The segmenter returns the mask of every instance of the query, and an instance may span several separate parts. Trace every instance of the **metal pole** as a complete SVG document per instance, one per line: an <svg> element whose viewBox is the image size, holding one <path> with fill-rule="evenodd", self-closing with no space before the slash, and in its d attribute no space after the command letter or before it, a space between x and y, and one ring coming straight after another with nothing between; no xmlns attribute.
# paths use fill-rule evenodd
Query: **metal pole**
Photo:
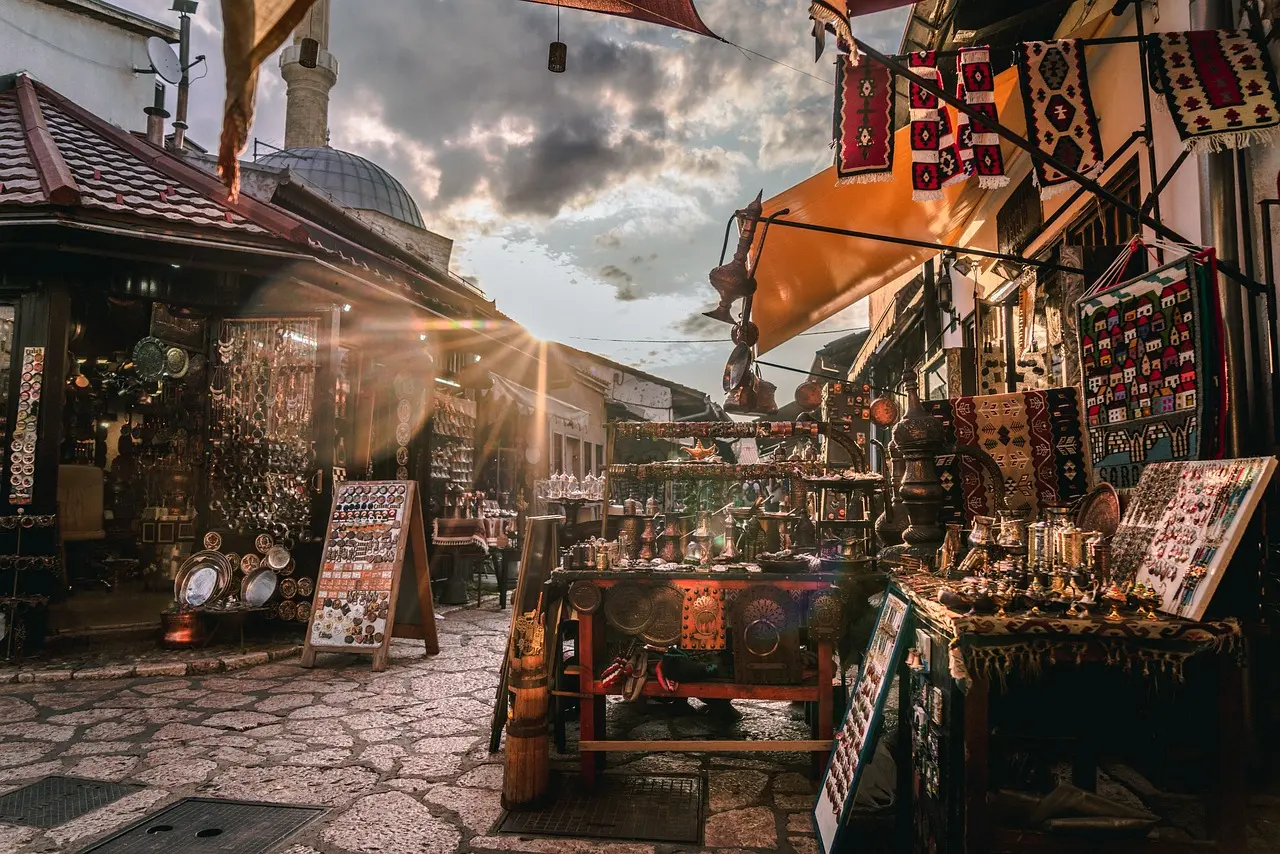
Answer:
<svg viewBox="0 0 1280 854"><path fill-rule="evenodd" d="M779 219L773 219L773 224L780 227L786 227L915 247L954 252L960 255L968 255L1006 261L1041 268L1081 274L1086 273L1082 269L1020 256L980 249L899 237Z"/></svg>
<svg viewBox="0 0 1280 854"><path fill-rule="evenodd" d="M1280 206L1280 199L1268 199L1260 202L1263 237L1262 241L1264 270L1263 274L1267 287L1264 296L1267 316L1270 377L1273 384L1275 375L1280 374L1280 339L1277 333L1278 318L1276 314L1275 303L1276 278L1275 274L1271 209L1276 206ZM1269 437L1273 447L1280 442L1280 438L1276 432L1276 426L1280 424L1280 404L1273 392L1268 399L1271 431Z"/></svg>
<svg viewBox="0 0 1280 854"><path fill-rule="evenodd" d="M998 121L993 121L943 89L916 76L912 70L858 39L857 48L868 57L884 65L895 73L912 82L922 90L934 95L941 101L970 117L980 127L985 127L1027 153L1033 158L1057 170L1149 228L1168 241L1188 246L1195 246L1193 242L1156 220L1058 159L1042 151L1024 137L1014 132ZM1250 288L1258 289L1262 286L1245 278L1234 264L1221 264L1221 270L1231 278Z"/></svg>
<svg viewBox="0 0 1280 854"><path fill-rule="evenodd" d="M1184 148L1166 173L1160 180L1154 189L1152 194L1143 204L1141 210L1145 212L1150 210L1152 204L1157 200L1159 195L1167 186L1191 154L1191 149Z"/></svg>
<svg viewBox="0 0 1280 854"><path fill-rule="evenodd" d="M1142 0L1133 3L1138 46L1140 73L1139 87L1142 94L1149 180L1152 191L1147 201L1152 215L1158 222L1162 219L1157 186L1158 179L1153 120L1149 84L1149 70L1147 46L1145 40L1145 32L1144 9ZM1162 265L1164 261L1163 248L1156 248L1157 258ZM1143 205L1141 210L1146 210L1147 205Z"/></svg>
<svg viewBox="0 0 1280 854"><path fill-rule="evenodd" d="M180 30L179 61L181 68L181 77L178 87L175 114L173 147L175 151L182 151L185 145L185 133L187 126L188 101L190 85L189 70L190 62L191 20L189 15L184 12L180 14Z"/></svg>

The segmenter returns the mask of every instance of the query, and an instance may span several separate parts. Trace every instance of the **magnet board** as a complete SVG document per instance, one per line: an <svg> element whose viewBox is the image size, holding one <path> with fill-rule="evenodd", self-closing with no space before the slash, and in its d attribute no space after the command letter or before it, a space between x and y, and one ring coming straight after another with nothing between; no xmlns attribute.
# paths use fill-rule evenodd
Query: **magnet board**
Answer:
<svg viewBox="0 0 1280 854"><path fill-rule="evenodd" d="M911 634L907 631L911 608L910 603L891 588L886 594L854 688L849 698L847 712L835 739L812 814L814 826L823 854L830 854L836 847L855 797L863 770L872 758L883 722L885 703L901 657L910 644Z"/></svg>
<svg viewBox="0 0 1280 854"><path fill-rule="evenodd" d="M1278 464L1274 456L1227 460L1154 463L1145 467L1112 542L1113 575L1151 586L1161 596L1160 610L1183 618L1201 620L1231 558Z"/></svg>
<svg viewBox="0 0 1280 854"><path fill-rule="evenodd" d="M350 481L339 484L335 492L301 663L305 667L313 667L317 651L373 654L373 670L385 669L392 636L424 640L429 655L439 652L426 557L425 542L416 481ZM406 608L401 598L403 584L409 584L403 595L416 599L417 608Z"/></svg>

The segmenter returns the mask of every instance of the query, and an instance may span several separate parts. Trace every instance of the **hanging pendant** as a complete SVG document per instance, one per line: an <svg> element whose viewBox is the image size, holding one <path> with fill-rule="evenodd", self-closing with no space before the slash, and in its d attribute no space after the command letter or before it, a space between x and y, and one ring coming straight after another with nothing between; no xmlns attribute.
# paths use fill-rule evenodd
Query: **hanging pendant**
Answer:
<svg viewBox="0 0 1280 854"><path fill-rule="evenodd" d="M567 44L557 41L551 43L549 52L548 69L554 73L561 73L565 72L567 63Z"/></svg>

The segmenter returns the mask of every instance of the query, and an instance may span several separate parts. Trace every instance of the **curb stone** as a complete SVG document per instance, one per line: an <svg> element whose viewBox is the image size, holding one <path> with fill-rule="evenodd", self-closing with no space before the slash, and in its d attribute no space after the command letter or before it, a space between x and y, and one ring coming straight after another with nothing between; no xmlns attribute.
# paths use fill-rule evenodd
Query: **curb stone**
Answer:
<svg viewBox="0 0 1280 854"><path fill-rule="evenodd" d="M301 655L302 645L293 645L276 649L234 654L184 662L147 662L134 665L109 665L75 669L53 666L0 671L0 684L19 684L70 681L87 681L121 679L139 677L183 677L238 670L297 657Z"/></svg>

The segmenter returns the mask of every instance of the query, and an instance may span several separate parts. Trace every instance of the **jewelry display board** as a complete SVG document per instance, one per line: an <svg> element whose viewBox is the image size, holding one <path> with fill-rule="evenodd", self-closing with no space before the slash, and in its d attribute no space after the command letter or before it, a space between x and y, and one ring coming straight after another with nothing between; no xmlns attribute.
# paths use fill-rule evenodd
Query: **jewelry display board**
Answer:
<svg viewBox="0 0 1280 854"><path fill-rule="evenodd" d="M211 412L210 441L211 526L230 529L243 534L265 531L287 546L309 538L311 475L316 469L314 418L319 323L315 318L226 319L221 325L216 346L216 363L210 382Z"/></svg>
<svg viewBox="0 0 1280 854"><path fill-rule="evenodd" d="M9 501L11 505L29 505L33 500L35 458L45 351L43 347L25 347L23 353L20 393L10 446L9 463L10 494Z"/></svg>
<svg viewBox="0 0 1280 854"><path fill-rule="evenodd" d="M1274 457L1154 463L1145 467L1113 540L1113 575L1151 586L1161 596L1160 611L1198 621L1204 618L1207 607L1278 463Z"/></svg>
<svg viewBox="0 0 1280 854"><path fill-rule="evenodd" d="M830 854L835 848L858 789L862 771L871 760L883 721L885 703L902 655L909 643L907 630L911 604L891 589L886 595L858 677L848 703L848 710L834 743L812 815L820 846L824 854Z"/></svg>
<svg viewBox="0 0 1280 854"><path fill-rule="evenodd" d="M304 667L313 667L317 650L373 654L373 671L380 671L386 668L391 637L423 639L428 655L439 651L429 577L425 541L416 481L366 481L341 483L336 489L301 662ZM400 598L401 584L407 575L411 587L407 599L415 600L416 608L408 609Z"/></svg>

